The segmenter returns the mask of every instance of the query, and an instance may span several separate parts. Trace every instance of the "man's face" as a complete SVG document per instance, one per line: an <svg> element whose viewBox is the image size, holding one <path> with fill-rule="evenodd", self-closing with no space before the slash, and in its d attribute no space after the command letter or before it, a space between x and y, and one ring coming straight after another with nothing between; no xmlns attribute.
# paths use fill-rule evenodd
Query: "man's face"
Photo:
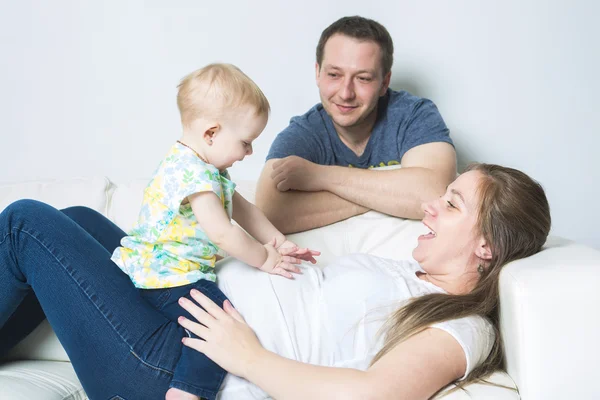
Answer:
<svg viewBox="0 0 600 400"><path fill-rule="evenodd" d="M372 41L361 41L339 34L335 34L325 43L322 65L316 64L316 80L323 106L334 122L338 127L347 128L358 127L372 116L376 108L379 97L384 95L389 85L391 73L383 77L381 50L378 44Z"/></svg>

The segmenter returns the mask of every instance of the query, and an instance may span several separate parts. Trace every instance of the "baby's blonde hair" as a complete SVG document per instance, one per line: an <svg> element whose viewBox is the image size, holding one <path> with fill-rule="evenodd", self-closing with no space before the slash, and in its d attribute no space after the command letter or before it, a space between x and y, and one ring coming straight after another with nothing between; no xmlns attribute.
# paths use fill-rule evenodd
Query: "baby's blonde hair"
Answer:
<svg viewBox="0 0 600 400"><path fill-rule="evenodd" d="M185 76L178 86L177 102L181 117L182 124L187 127L196 119L200 117L211 118L218 118L231 109L243 106L253 106L257 116L267 114L270 110L269 102L255 82L234 65L222 63L215 63L208 65Z"/></svg>

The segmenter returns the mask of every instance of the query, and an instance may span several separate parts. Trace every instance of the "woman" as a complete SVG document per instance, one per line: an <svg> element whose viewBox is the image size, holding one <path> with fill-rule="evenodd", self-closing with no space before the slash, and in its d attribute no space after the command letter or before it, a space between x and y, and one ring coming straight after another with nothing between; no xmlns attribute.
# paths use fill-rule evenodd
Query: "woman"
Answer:
<svg viewBox="0 0 600 400"><path fill-rule="evenodd" d="M536 253L544 243L550 227L548 203L541 187L521 172L496 166L478 165L452 183L443 197L424 206L424 221L432 233L421 236L413 255L420 265L409 262L400 263L364 255L343 258L323 271L308 269L297 282L275 279L230 261L219 274L220 286L240 311L241 316L225 301L225 311L194 293L209 315L188 301L181 304L205 326L186 318L179 323L203 338L206 342L185 339L185 344L199 350L235 375L248 379L275 398L427 398L453 381L473 381L502 366L502 353L497 331L498 275L503 264ZM70 357L89 398L160 399L167 391L172 369L180 352L184 330L166 320L150 307L108 257L124 233L102 217L83 208L67 209L64 214L38 202L22 201L9 206L0 216L0 314L1 338L7 330L22 335L35 323L21 317L35 309L35 302L22 302L33 291ZM261 390L230 374L223 388L222 398L263 398ZM375 333L389 315L384 342L378 341ZM241 314L251 323L270 352L261 347ZM295 361L291 359L338 367L326 368ZM271 291L270 301L262 301L260 294Z"/></svg>
<svg viewBox="0 0 600 400"><path fill-rule="evenodd" d="M314 304L303 300L304 306L279 304L287 316L301 315L305 320L311 320L325 332L311 337L314 347L296 345L290 353L281 344L288 331L255 322L269 318L269 309L264 307L258 312L237 295L243 291L229 277L226 264L221 272L224 290L236 305L236 311L227 300L223 311L202 294L191 294L208 313L184 298L180 304L202 324L181 318L179 323L205 340L184 339L184 344L205 354L231 373L253 382L274 398L289 399L398 399L426 399L454 381L460 386L479 379L504 366L498 326L498 280L501 269L506 263L538 252L544 243L550 228L549 208L543 189L521 172L493 165L474 165L449 186L445 195L423 206L425 224L431 232L420 237L412 256L418 263L390 261L364 255L355 255L326 267L322 274L312 269L315 279L306 278L304 287L295 290L318 294ZM386 315L390 315L385 328L386 337L383 343L377 344L377 333ZM242 313L257 330L263 348L243 318ZM280 291L275 288L280 301L286 290L294 290L290 285L281 285ZM302 344L302 337L310 337L310 328L294 341ZM230 390L235 379L229 374L225 387ZM390 308L413 298L393 313ZM246 278L245 285L256 286L256 282ZM235 399L262 397L242 396L241 391Z"/></svg>

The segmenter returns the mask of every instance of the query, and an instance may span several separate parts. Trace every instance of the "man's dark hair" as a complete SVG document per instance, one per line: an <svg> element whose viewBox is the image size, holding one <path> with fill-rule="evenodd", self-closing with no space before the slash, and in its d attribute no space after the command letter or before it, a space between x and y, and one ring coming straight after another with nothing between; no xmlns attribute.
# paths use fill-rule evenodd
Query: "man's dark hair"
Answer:
<svg viewBox="0 0 600 400"><path fill-rule="evenodd" d="M351 16L349 17L344 17L336 21L329 26L322 32L316 51L316 59L320 68L324 54L324 48L327 41L335 34L339 34L353 38L362 41L372 41L378 44L381 50L382 58L383 75L385 76L391 69L393 62L393 42L389 33L385 27L379 23L373 20L358 16Z"/></svg>

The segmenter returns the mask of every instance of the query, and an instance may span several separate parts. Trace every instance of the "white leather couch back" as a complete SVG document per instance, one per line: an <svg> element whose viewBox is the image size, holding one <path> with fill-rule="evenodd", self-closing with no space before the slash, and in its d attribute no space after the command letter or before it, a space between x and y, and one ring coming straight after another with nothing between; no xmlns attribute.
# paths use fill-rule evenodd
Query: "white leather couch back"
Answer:
<svg viewBox="0 0 600 400"><path fill-rule="evenodd" d="M597 382L600 375L596 362L600 357L600 289L600 252L587 247L558 238L550 238L544 251L532 257L511 264L502 272L500 289L502 313L501 328L505 346L508 372L517 384L523 399L600 399L600 390ZM336 257L351 253L368 253L382 257L399 259L410 258L417 236L426 230L420 222L394 218L375 212L368 213L325 227L291 236L300 245L323 251L318 265L324 267ZM132 227L137 217L147 180L138 180L123 184L115 184L103 177L35 182L0 186L0 211L14 200L25 198L41 200L59 208L77 205L88 206L106 215L126 231ZM69 361L67 356L46 322L15 348L10 357L17 359ZM500 399L518 398L516 392L482 385L469 386L470 395L460 392L447 397L452 399L471 398ZM237 182L239 192L250 201L254 201L254 182ZM492 380L512 387L512 381L506 374L496 373Z"/></svg>

